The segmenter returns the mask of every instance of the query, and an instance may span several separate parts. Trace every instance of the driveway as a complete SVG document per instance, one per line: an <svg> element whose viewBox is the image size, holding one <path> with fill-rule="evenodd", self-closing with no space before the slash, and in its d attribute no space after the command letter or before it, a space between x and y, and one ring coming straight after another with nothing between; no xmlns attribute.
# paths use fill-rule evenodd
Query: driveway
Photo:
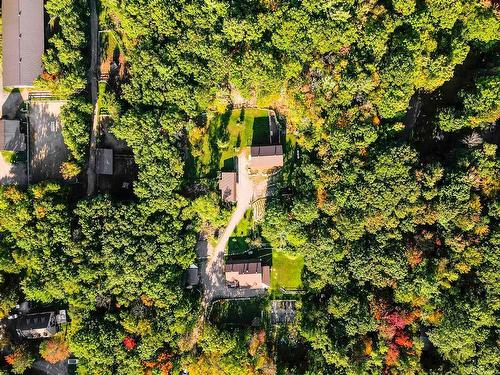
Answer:
<svg viewBox="0 0 500 375"><path fill-rule="evenodd" d="M6 161L0 153L0 185L19 185L23 186L27 185L27 174L26 167L25 163L20 162L18 163L12 164Z"/></svg>
<svg viewBox="0 0 500 375"><path fill-rule="evenodd" d="M70 154L65 144L62 132L62 124L60 120L60 111L66 101L32 100L31 102L29 115L30 121L30 182L36 182L54 179L62 179L60 168L63 162L67 161Z"/></svg>
<svg viewBox="0 0 500 375"><path fill-rule="evenodd" d="M226 286L224 263L225 252L229 239L234 230L243 217L248 208L250 208L254 195L254 184L248 173L247 167L248 163L247 149L238 156L238 183L236 191L237 199L237 203L236 208L229 222L215 247L206 242L208 259L204 261L201 267L201 280L204 292L203 304L205 309L207 308L209 303L215 299L226 298L252 297L264 294L267 291L263 289L250 289L230 288Z"/></svg>

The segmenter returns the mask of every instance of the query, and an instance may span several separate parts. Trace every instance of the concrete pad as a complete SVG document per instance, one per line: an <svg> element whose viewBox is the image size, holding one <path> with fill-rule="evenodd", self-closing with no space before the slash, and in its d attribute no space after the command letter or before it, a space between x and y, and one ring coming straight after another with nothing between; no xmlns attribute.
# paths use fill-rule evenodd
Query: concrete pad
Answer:
<svg viewBox="0 0 500 375"><path fill-rule="evenodd" d="M22 163L11 164L6 161L0 153L0 185L18 185L23 186L27 185L27 181L26 164Z"/></svg>
<svg viewBox="0 0 500 375"><path fill-rule="evenodd" d="M30 182L36 182L53 179L62 179L60 168L63 162L67 161L70 154L64 142L60 117L61 108L65 103L65 101L32 100L30 106L29 114L30 128L30 176L31 174Z"/></svg>

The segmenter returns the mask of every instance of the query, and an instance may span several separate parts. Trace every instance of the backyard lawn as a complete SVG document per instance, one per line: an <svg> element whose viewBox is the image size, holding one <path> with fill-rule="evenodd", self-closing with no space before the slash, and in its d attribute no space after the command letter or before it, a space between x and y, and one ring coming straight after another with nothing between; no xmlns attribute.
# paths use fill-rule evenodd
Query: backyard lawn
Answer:
<svg viewBox="0 0 500 375"><path fill-rule="evenodd" d="M269 129L268 110L249 108L237 109L218 115L209 121L208 126L204 128L196 127L191 130L189 136L191 147L191 152L194 158L192 167L196 170L197 177L213 174L220 170L229 170L234 169L234 164L233 159L240 153L243 148L253 145L260 145L269 143Z"/></svg>
<svg viewBox="0 0 500 375"><path fill-rule="evenodd" d="M211 130L221 134L220 127L227 127L228 139L224 144L219 144L222 152L218 167L223 167L225 160L232 158L238 155L243 148L259 142L269 136L268 111L259 109L247 109L243 108L232 111L226 125L227 115L221 115L216 117L211 125Z"/></svg>
<svg viewBox="0 0 500 375"><path fill-rule="evenodd" d="M304 258L300 255L292 255L287 252L274 250L272 256L271 285L271 290L277 291L281 288L288 289L300 289L302 285L301 279L301 275L304 264Z"/></svg>
<svg viewBox="0 0 500 375"><path fill-rule="evenodd" d="M252 209L248 209L243 218L237 226L229 239L228 248L228 255L235 255L240 254L248 250L249 246L248 242L251 238L252 226Z"/></svg>

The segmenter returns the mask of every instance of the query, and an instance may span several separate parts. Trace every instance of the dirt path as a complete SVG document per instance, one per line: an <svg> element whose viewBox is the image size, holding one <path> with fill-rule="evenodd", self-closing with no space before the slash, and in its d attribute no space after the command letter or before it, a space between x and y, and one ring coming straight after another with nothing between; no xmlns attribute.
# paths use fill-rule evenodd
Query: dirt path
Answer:
<svg viewBox="0 0 500 375"><path fill-rule="evenodd" d="M89 72L89 78L91 89L91 94L93 107L93 118L90 141L89 156L87 170L87 196L93 195L96 187L96 174L95 172L96 160L97 137L99 122L98 116L99 112L97 97L98 87L97 77L98 75L98 23L96 7L96 0L90 0L91 15L90 19L91 33L91 62Z"/></svg>

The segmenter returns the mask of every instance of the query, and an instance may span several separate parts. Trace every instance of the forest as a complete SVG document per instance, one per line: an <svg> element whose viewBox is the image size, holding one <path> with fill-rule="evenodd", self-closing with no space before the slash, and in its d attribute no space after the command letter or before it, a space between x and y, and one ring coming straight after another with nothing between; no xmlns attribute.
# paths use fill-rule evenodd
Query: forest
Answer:
<svg viewBox="0 0 500 375"><path fill-rule="evenodd" d="M71 321L63 333L43 342L23 342L0 333L0 348L11 354L0 357L0 374L23 374L40 357L53 364L72 355L78 359L78 375L188 374L443 374L494 375L500 372L499 338L500 282L500 127L500 7L493 0L343 0L100 0L97 5L100 30L108 30L118 53L113 57L117 71L102 89L98 100L111 119L110 131L131 148L138 171L131 198L104 194L85 196L81 185L49 180L25 187L0 185L0 319L5 318L19 301L66 308ZM227 224L230 208L221 203L211 169L203 165L194 171L193 161L201 155L209 121L233 108L234 96L244 99L247 106L274 109L286 130L286 164L276 180L278 195L267 202L260 232L271 248L304 260L296 320L287 326L227 326L204 320L202 294L184 287L184 273L196 258L195 246L200 232L213 237ZM90 11L86 0L46 0L45 8L53 28L43 57L44 71L37 84L67 99L62 115L64 138L72 157L66 173L83 181L88 156L92 106L88 84Z"/></svg>

